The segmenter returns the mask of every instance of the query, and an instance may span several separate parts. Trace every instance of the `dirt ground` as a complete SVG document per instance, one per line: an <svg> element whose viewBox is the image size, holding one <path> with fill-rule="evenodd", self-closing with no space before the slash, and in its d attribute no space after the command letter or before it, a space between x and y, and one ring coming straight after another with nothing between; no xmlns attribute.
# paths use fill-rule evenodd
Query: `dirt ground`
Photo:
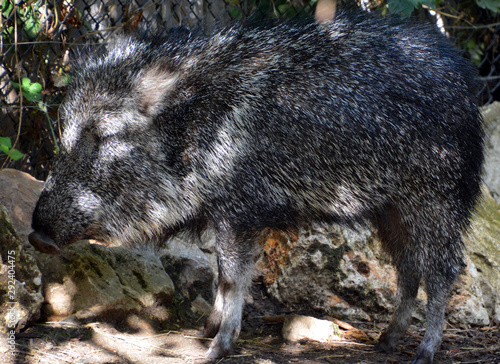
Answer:
<svg viewBox="0 0 500 364"><path fill-rule="evenodd" d="M234 354L220 360L209 360L203 356L210 342L200 336L205 316L192 320L175 321L166 329L156 329L145 319L132 315L125 318L120 322L109 323L104 321L83 323L71 318L59 322L51 321L37 324L16 335L16 355L11 355L7 347L0 345L0 363L98 363L197 364L273 364L296 363L317 364L321 363L358 364L386 363L391 364L410 363L425 331L422 325L413 325L394 353L389 355L373 351L373 345L387 323L338 321L341 340L327 343L310 342L290 343L284 341L281 335L284 314L292 313L269 302L265 297L259 296L246 309L241 334L236 346ZM435 363L477 363L500 364L500 327L466 328L453 327L448 324L444 332L443 343L435 358Z"/></svg>
<svg viewBox="0 0 500 364"><path fill-rule="evenodd" d="M240 364L323 363L391 363L410 363L422 336L422 330L413 328L394 354L388 355L373 351L373 335L378 335L379 329L368 328L369 324L363 323L357 325L358 331L342 331L344 337L341 341L325 344L311 342L297 343L284 343L279 334L280 322L264 323L259 334L253 335L243 332L238 342L234 355L218 360L208 360L203 355L209 341L200 337L198 330L190 329L171 330L157 333L149 332L148 328L139 329L135 332L122 332L107 324L96 322L91 324L81 325L66 323L49 323L37 325L27 330L16 338L17 354L13 357L6 353L1 354L0 359L1 363L130 363L187 364L222 363ZM445 331L442 348L435 358L436 363L500 363L500 335L497 327L464 330L449 328Z"/></svg>
<svg viewBox="0 0 500 364"><path fill-rule="evenodd" d="M234 355L218 360L208 360L203 356L209 341L200 337L199 330L191 329L170 330L156 333L151 331L146 325L141 328L141 322L137 322L137 332L123 332L108 324L97 322L82 325L66 322L39 324L26 330L16 338L17 354L13 357L6 353L0 354L0 362L5 363L130 363L187 364L222 363L232 364L331 363L391 363L410 363L424 331L417 328L412 328L395 353L390 355L379 353L373 350L374 337L380 332L380 328L375 328L369 323L352 323L357 330L341 330L343 340L326 344L310 342L296 343L285 343L280 335L281 323L277 322L262 322L256 333L243 332L238 342ZM500 335L498 326L480 329L466 329L446 328L442 348L435 358L436 363L500 363Z"/></svg>

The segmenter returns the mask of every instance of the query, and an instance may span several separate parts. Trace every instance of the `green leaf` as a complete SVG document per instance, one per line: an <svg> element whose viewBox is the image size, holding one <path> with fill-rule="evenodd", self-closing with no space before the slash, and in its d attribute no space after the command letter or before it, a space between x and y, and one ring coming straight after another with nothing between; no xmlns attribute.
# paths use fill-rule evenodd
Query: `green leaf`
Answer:
<svg viewBox="0 0 500 364"><path fill-rule="evenodd" d="M10 149L5 145L1 144L0 145L0 151L1 151L6 154L8 154Z"/></svg>
<svg viewBox="0 0 500 364"><path fill-rule="evenodd" d="M387 0L387 5L390 12L396 14L401 14L405 16L409 16L414 9L415 7L414 2L411 0Z"/></svg>
<svg viewBox="0 0 500 364"><path fill-rule="evenodd" d="M22 78L21 82L22 84L23 89L26 89L30 87L31 83L30 79L28 78Z"/></svg>
<svg viewBox="0 0 500 364"><path fill-rule="evenodd" d="M40 83L32 83L29 78L22 78L21 83L21 87L23 95L28 101L32 102L36 102L40 100L42 96L41 94L42 86ZM15 81L11 81L11 83L15 89L19 89L20 88L19 84L14 82Z"/></svg>
<svg viewBox="0 0 500 364"><path fill-rule="evenodd" d="M231 18L236 19L242 18L241 17L241 10L237 8L232 8L234 9L230 9L229 11Z"/></svg>
<svg viewBox="0 0 500 364"><path fill-rule="evenodd" d="M42 89L42 87L40 83L31 83L28 88L30 93L40 93Z"/></svg>
<svg viewBox="0 0 500 364"><path fill-rule="evenodd" d="M12 148L12 146L10 138L6 137L0 137L0 146L3 148L3 146L6 146L8 150ZM3 149L1 150L3 151Z"/></svg>
<svg viewBox="0 0 500 364"><path fill-rule="evenodd" d="M389 12L396 14L400 14L407 17L411 15L412 12L416 9L421 8L422 5L425 5L431 8L434 8L437 0L387 0L387 4L388 6Z"/></svg>
<svg viewBox="0 0 500 364"><path fill-rule="evenodd" d="M5 27L1 35L4 37L8 38L13 36L14 34L14 27L10 26L9 27Z"/></svg>
<svg viewBox="0 0 500 364"><path fill-rule="evenodd" d="M499 13L500 11L500 1L498 0L476 0L477 3L479 7L489 10L495 13Z"/></svg>
<svg viewBox="0 0 500 364"><path fill-rule="evenodd" d="M5 153L13 160L16 161L24 157L24 154L15 149L11 149L9 153Z"/></svg>
<svg viewBox="0 0 500 364"><path fill-rule="evenodd" d="M22 23L22 28L23 32L27 35L29 39L35 39L39 34L42 29L42 25L38 17L39 17L38 10L39 6L35 5L29 5L22 9L18 8L18 12L20 16Z"/></svg>
<svg viewBox="0 0 500 364"><path fill-rule="evenodd" d="M15 149L12 148L12 144L10 138L6 137L0 137L0 151L6 154L12 159L16 161L24 157L24 154Z"/></svg>
<svg viewBox="0 0 500 364"><path fill-rule="evenodd" d="M2 15L6 18L8 18L13 8L12 2L9 0L3 0L2 5Z"/></svg>
<svg viewBox="0 0 500 364"><path fill-rule="evenodd" d="M34 39L37 37L41 30L40 22L32 15L30 17L25 20L23 29L26 33L27 35L30 39Z"/></svg>

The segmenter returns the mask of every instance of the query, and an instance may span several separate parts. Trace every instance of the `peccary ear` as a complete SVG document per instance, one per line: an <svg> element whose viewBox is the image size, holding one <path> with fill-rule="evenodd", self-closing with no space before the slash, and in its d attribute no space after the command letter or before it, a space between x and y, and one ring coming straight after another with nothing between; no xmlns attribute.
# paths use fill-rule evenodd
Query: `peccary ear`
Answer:
<svg viewBox="0 0 500 364"><path fill-rule="evenodd" d="M167 97L174 89L179 77L177 74L157 68L153 68L145 71L140 77L138 87L140 107L139 106L140 111L148 116L153 117L157 115L162 110Z"/></svg>

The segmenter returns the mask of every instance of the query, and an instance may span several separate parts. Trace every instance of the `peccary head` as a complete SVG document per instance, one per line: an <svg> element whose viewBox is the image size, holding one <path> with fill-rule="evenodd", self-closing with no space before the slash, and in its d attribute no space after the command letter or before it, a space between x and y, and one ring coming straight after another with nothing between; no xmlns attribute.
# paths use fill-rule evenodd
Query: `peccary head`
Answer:
<svg viewBox="0 0 500 364"><path fill-rule="evenodd" d="M168 97L173 94L177 78L176 73L168 70L169 65L162 64L148 52L147 45L132 39L123 39L99 57L86 59L84 65L77 71L69 88L63 108L64 131L62 135L60 153L50 173L35 209L32 222L33 232L29 238L31 244L41 251L54 254L58 253L60 247L80 239L94 239L104 242L133 242L157 237L165 227L174 225L193 212L192 199L186 197L186 186L181 183L188 172L184 167L180 156L176 127L165 120L169 114Z"/></svg>

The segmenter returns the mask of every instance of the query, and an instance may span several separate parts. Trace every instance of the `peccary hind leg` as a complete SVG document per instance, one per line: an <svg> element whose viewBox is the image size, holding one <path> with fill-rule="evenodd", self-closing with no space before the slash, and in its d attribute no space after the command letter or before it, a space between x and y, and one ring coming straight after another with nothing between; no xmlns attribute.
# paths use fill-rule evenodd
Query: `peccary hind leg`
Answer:
<svg viewBox="0 0 500 364"><path fill-rule="evenodd" d="M398 274L398 281L397 304L390 324L380 337L375 349L381 351L388 353L393 353L398 341L408 328L410 323L412 313L419 286L420 279L420 275L415 272L400 272Z"/></svg>
<svg viewBox="0 0 500 364"><path fill-rule="evenodd" d="M422 342L418 348L416 358L412 364L429 364L433 362L434 355L440 347L444 322L445 310L451 291L452 286L457 276L457 267L450 266L448 262L430 262L435 268L426 273L425 280L427 295L428 297L426 319L426 331ZM459 268L463 264L457 264Z"/></svg>
<svg viewBox="0 0 500 364"><path fill-rule="evenodd" d="M432 364L434 353L438 350L441 342L444 319L444 314L450 290L451 284L447 285L435 279L431 283L427 278L426 280L428 299L426 321L426 330L424 338L417 351L416 359L411 364ZM418 289L418 284L419 280L414 280L410 286L409 279L399 279L400 284L398 288L398 304L390 324L380 337L375 349L389 353L393 352L399 339L409 326L414 302Z"/></svg>
<svg viewBox="0 0 500 364"><path fill-rule="evenodd" d="M440 226L438 218L432 219L429 215L441 216L442 224L453 220L444 214L426 212L428 219L422 214L416 213L403 219L397 208L389 208L380 218L375 221L384 248L391 256L398 273L398 302L391 322L386 330L381 335L375 349L390 353L394 350L399 339L409 326L412 312L420 281L423 276L425 282L428 298L426 320L426 330L424 338L417 351L416 357L412 364L432 364L434 354L439 348L441 342L445 310L452 286L463 264L462 257L462 243L460 233L452 228L458 226L449 222L450 227ZM417 221L428 226L418 224L408 228L404 221ZM408 214L411 209L403 209Z"/></svg>
<svg viewBox="0 0 500 364"><path fill-rule="evenodd" d="M391 322L387 328L380 337L375 349L381 351L388 353L392 353L396 347L398 341L409 326L416 296L417 296L419 285L422 275L420 267L416 267L414 255L416 247L407 247L411 242L410 233L401 215L399 208L394 205L388 205L385 209L374 221L376 227L384 249L391 257L393 263L396 267L398 284L397 297L397 302Z"/></svg>
<svg viewBox="0 0 500 364"><path fill-rule="evenodd" d="M205 325L204 336L214 338L206 354L210 358L220 358L230 353L240 333L242 314L244 303L253 275L255 258L254 245L255 239L251 236L242 236L248 234L237 234L228 228L219 228L217 232L217 245L219 273L218 289L213 309Z"/></svg>

